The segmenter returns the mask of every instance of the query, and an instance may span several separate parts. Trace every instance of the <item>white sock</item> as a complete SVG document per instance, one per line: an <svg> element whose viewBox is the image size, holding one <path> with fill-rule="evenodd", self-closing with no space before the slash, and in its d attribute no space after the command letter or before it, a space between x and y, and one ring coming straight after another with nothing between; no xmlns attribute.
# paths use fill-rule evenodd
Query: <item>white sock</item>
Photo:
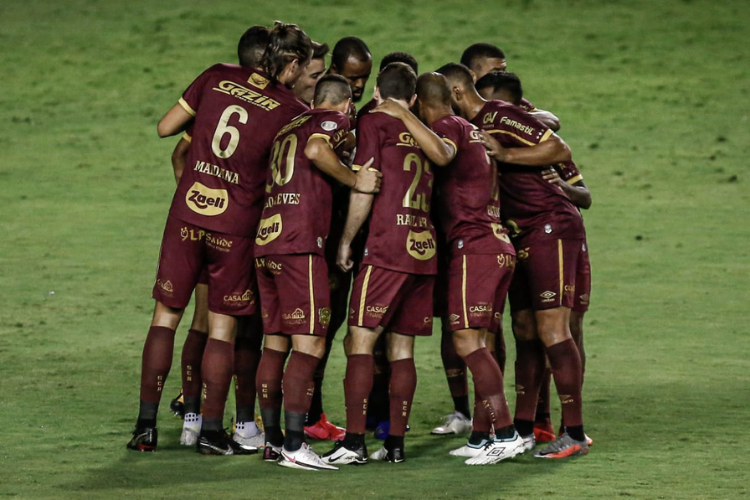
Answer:
<svg viewBox="0 0 750 500"><path fill-rule="evenodd" d="M184 421L183 426L184 428L188 428L200 430L202 423L202 415L195 413L186 413L184 417Z"/></svg>
<svg viewBox="0 0 750 500"><path fill-rule="evenodd" d="M256 436L260 434L260 430L254 421L249 422L237 422L235 430L237 434L244 438L250 438Z"/></svg>

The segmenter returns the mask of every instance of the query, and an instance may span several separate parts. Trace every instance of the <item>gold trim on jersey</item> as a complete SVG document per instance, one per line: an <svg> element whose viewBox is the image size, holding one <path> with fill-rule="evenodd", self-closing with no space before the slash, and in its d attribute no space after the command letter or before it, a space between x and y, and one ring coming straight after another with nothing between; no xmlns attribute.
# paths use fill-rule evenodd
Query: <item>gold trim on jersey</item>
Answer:
<svg viewBox="0 0 750 500"><path fill-rule="evenodd" d="M578 182L583 180L583 176L579 174L566 181L568 184L573 185Z"/></svg>
<svg viewBox="0 0 750 500"><path fill-rule="evenodd" d="M186 141L191 143L192 141L192 137L186 132L185 132L182 137Z"/></svg>
<svg viewBox="0 0 750 500"><path fill-rule="evenodd" d="M464 322L464 328L469 329L469 323L467 311L467 256L463 254L462 259L462 303Z"/></svg>
<svg viewBox="0 0 750 500"><path fill-rule="evenodd" d="M553 135L555 133L551 130L553 129L548 129L539 141L540 143L546 141L549 137Z"/></svg>
<svg viewBox="0 0 750 500"><path fill-rule="evenodd" d="M331 142L330 136L320 133L312 133L308 139L308 143L314 138L319 138L324 140L329 146L333 148L333 146Z"/></svg>
<svg viewBox="0 0 750 500"><path fill-rule="evenodd" d="M559 272L559 295L561 302L562 306L562 300L564 289L564 268L563 247L563 243L561 239L558 239L558 250Z"/></svg>
<svg viewBox="0 0 750 500"><path fill-rule="evenodd" d="M531 146L535 146L536 144L523 138L518 135L508 131L495 129L485 131L490 134L502 134L509 135L515 138L521 142L527 145Z"/></svg>
<svg viewBox="0 0 750 500"><path fill-rule="evenodd" d="M308 254L308 273L309 289L310 311L310 334L314 334L315 320L315 302L314 297L313 274L313 265L312 254Z"/></svg>
<svg viewBox="0 0 750 500"><path fill-rule="evenodd" d="M196 111L181 97L178 102L185 110L187 112L192 116L196 116Z"/></svg>
<svg viewBox="0 0 750 500"><path fill-rule="evenodd" d="M358 326L363 326L363 320L366 304L366 298L367 290L369 285L369 281L373 266L369 265L366 272L360 297L359 310Z"/></svg>
<svg viewBox="0 0 750 500"><path fill-rule="evenodd" d="M458 154L458 148L454 141L453 141L450 139L445 137L441 137L442 141L453 147L454 151L454 156Z"/></svg>

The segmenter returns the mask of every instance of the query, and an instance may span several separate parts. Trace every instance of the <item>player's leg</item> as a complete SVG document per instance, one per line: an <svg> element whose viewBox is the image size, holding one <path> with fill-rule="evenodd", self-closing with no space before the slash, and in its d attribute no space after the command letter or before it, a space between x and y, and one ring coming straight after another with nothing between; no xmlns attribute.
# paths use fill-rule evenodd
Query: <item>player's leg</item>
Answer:
<svg viewBox="0 0 750 500"><path fill-rule="evenodd" d="M194 309L193 320L184 343L181 356L181 367L182 383L180 395L170 403L170 409L184 419L180 444L193 447L197 442L202 423L201 408L202 379L201 374L201 363L208 337L208 270L204 268L194 293Z"/></svg>
<svg viewBox="0 0 750 500"><path fill-rule="evenodd" d="M450 393L454 404L454 412L447 416L444 423L432 429L431 433L436 435L457 434L463 434L471 430L471 412L469 408L469 395L466 365L462 357L457 354L453 340L449 319L444 315L441 322L441 358Z"/></svg>
<svg viewBox="0 0 750 500"><path fill-rule="evenodd" d="M289 338L281 334L281 308L275 277L281 274L282 267L272 258L256 258L256 273L261 305L261 314L264 334L264 345L256 376L256 389L259 407L264 428L266 444L262 458L267 461L277 461L281 456L281 449L283 445L283 434L281 429L282 393L282 380L284 367L291 344Z"/></svg>
<svg viewBox="0 0 750 500"><path fill-rule="evenodd" d="M329 282L331 309L331 320L326 337L326 347L324 355L320 360L313 376L314 392L309 411L306 418L305 433L309 438L335 441L343 439L346 430L329 422L323 407L322 388L326 367L337 331L345 322L348 310L348 295L351 279L351 274L331 269L329 264Z"/></svg>
<svg viewBox="0 0 750 500"><path fill-rule="evenodd" d="M255 421L256 377L261 355L261 347L263 338L262 321L259 314L238 317L237 337L235 341L234 362L234 371L236 410L235 431L232 438L243 447L258 448L265 444L265 437L263 433L258 427Z"/></svg>
<svg viewBox="0 0 750 500"><path fill-rule="evenodd" d="M203 252L202 241L190 239L184 242L180 232L198 233L199 229L169 217L165 226L159 260L159 265L153 292L156 303L149 331L143 348L142 359L139 414L135 432L127 447L139 451L155 451L158 438L156 420L164 384L171 368L175 333L194 288L203 262Z"/></svg>
<svg viewBox="0 0 750 500"><path fill-rule="evenodd" d="M223 420L227 397L234 372L234 347L237 330L237 317L255 314L257 305L257 297L253 291L255 278L252 249L253 239L232 235L212 233L214 239L220 239L228 243L221 251L216 247L206 245L209 279L209 335L201 365L201 371L206 398L203 404L203 421L197 448L199 453L215 455L233 455L255 453L257 449L245 449L239 446L224 430Z"/></svg>
<svg viewBox="0 0 750 500"><path fill-rule="evenodd" d="M535 317L538 336L544 344L547 357L549 361L561 406L565 428L564 433L547 447L535 455L542 458L558 458L586 454L588 450L583 425L581 390L582 376L581 359L578 349L570 333L570 312L574 303L576 270L582 243L578 240L552 240L556 245L556 253L549 249L547 253L556 258L548 260L547 265L537 265L534 270L538 275L534 281L543 283L542 287L547 290L559 290L557 297L549 297L535 303ZM544 282L552 276L556 279ZM550 265L550 260L554 261L554 266ZM538 292L536 296L545 297Z"/></svg>

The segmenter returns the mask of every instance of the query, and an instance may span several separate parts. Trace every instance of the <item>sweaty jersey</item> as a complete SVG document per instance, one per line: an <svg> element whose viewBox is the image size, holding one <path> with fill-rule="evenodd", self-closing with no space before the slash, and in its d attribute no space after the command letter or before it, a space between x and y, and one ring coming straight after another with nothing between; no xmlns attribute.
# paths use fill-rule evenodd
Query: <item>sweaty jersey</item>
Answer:
<svg viewBox="0 0 750 500"><path fill-rule="evenodd" d="M494 163L490 159L480 139L477 128L461 117L450 115L435 121L431 127L436 134L455 149L457 155L447 167L437 168L435 194L439 225L449 246L451 255L515 253L506 231L502 226L500 220L500 201L497 170Z"/></svg>
<svg viewBox="0 0 750 500"><path fill-rule="evenodd" d="M357 150L354 162L355 171L374 157L372 167L382 172L381 190L374 197L369 223L369 233L367 237L362 263L409 274L433 275L437 273L435 232L430 216L430 206L432 193L433 175L430 163L401 120L379 113L372 113L362 117L358 124L357 137Z"/></svg>
<svg viewBox="0 0 750 500"><path fill-rule="evenodd" d="M262 216L255 240L255 256L313 253L323 256L331 223L332 199L331 180L308 159L303 150L312 138L322 138L334 149L345 141L349 130L349 119L341 112L315 108L295 118L280 130L274 141L267 175L266 192Z"/></svg>
<svg viewBox="0 0 750 500"><path fill-rule="evenodd" d="M292 118L306 109L284 85L271 83L261 70L226 64L217 64L206 70L187 88L179 102L186 111L194 116L191 145L188 151L185 168L171 205L170 214L178 219L206 229L233 235L250 236L254 234L261 213L269 152L276 132Z"/></svg>
<svg viewBox="0 0 750 500"><path fill-rule="evenodd" d="M512 236L531 234L535 237L570 238L580 238L584 236L582 220L579 212L559 188L543 179L542 170L548 167L531 167L500 162L498 166L500 173L500 184L502 200L501 218ZM531 147L548 139L554 132L521 108L502 101L494 100L488 102L471 122L492 135L506 148Z"/></svg>

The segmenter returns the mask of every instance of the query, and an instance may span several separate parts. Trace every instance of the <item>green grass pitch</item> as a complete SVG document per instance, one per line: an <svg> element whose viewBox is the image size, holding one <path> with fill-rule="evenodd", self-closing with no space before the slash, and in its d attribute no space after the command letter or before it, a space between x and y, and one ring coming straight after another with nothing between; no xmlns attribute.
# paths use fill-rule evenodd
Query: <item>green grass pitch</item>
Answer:
<svg viewBox="0 0 750 500"><path fill-rule="evenodd" d="M747 63L748 3L740 0L628 0L382 1L372 2L278 1L4 0L0 5L0 431L0 497L35 498L559 498L742 498L748 495L750 403L750 340L746 299L750 290L750 206L747 163L750 152L750 67ZM415 54L423 72L459 58L464 46L486 40L505 48L510 69L521 75L528 99L562 118L561 136L569 143L595 200L586 217L593 270L592 307L584 323L588 360L584 390L586 430L596 441L587 458L551 463L524 457L490 467L470 468L446 454L464 438L438 438L428 432L452 407L441 369L438 336L417 342L418 389L407 441L407 462L399 466L377 463L330 473L287 470L252 457L203 457L178 445L180 422L162 411L158 453L136 454L125 450L137 410L140 356L152 309L150 296L160 239L174 185L168 158L177 139L157 139L155 124L197 74L214 62L234 62L238 36L251 25L276 19L299 23L314 39L332 44L341 36L358 35L370 45L376 64L387 51L404 50ZM337 340L326 381L325 404L332 422L343 423L343 348ZM179 389L177 355L164 399ZM513 402L512 374L505 389Z"/></svg>

